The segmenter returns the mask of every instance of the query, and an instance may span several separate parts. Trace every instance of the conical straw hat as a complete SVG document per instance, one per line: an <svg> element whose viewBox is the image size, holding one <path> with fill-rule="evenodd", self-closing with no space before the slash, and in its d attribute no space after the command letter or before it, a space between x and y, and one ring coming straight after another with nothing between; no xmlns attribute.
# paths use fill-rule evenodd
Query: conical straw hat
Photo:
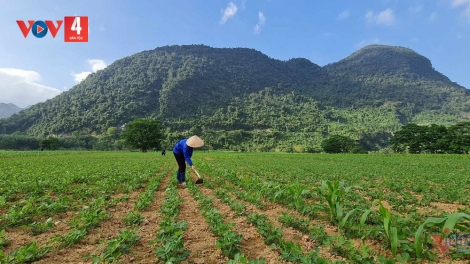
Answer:
<svg viewBox="0 0 470 264"><path fill-rule="evenodd" d="M204 144L203 140L197 136L195 135L191 137L186 141L186 144L190 147L195 148L202 147Z"/></svg>

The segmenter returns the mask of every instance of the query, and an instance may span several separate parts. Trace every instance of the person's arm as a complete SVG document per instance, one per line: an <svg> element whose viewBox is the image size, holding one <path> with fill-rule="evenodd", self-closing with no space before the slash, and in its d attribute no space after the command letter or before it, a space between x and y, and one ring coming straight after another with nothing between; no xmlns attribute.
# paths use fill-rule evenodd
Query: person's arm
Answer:
<svg viewBox="0 0 470 264"><path fill-rule="evenodd" d="M185 145L184 144L183 150L183 154L185 159L188 164L188 165L192 167L193 165L191 158L193 150L189 146Z"/></svg>

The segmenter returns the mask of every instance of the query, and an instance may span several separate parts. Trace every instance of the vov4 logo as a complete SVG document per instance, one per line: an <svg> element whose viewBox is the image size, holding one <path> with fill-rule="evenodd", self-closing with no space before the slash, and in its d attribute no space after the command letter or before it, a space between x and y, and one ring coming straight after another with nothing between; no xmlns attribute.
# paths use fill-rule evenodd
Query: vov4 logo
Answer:
<svg viewBox="0 0 470 264"><path fill-rule="evenodd" d="M445 235L443 239L442 234L435 234L431 236L437 244L442 254L447 253L448 249L453 249L457 253L465 253L470 255L470 229L465 230L462 232L453 232L451 233L449 228L445 228L443 232Z"/></svg>
<svg viewBox="0 0 470 264"><path fill-rule="evenodd" d="M36 20L27 20L28 25L22 20L18 20L16 21L21 31L25 38L27 38L30 31L37 38L43 38L50 32L53 38L55 38L63 23L64 25L64 42L88 42L88 16L67 16L62 20L56 20L55 24L52 20Z"/></svg>

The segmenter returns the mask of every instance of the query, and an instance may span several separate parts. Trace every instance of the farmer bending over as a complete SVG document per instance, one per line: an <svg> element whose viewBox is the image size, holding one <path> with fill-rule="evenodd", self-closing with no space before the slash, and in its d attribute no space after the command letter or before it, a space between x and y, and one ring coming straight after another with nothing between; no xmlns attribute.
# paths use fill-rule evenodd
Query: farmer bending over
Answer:
<svg viewBox="0 0 470 264"><path fill-rule="evenodd" d="M201 147L205 144L202 139L195 135L187 139L183 139L176 143L173 149L173 152L178 165L177 179L183 187L186 185L185 178L185 173L186 167L185 160L194 171L196 169L192 162L191 157L193 153L193 149Z"/></svg>

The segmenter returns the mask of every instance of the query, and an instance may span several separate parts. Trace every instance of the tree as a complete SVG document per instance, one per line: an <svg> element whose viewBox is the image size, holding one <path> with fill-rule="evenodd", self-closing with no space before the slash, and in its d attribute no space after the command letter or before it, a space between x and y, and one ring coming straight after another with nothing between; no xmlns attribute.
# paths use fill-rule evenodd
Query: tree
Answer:
<svg viewBox="0 0 470 264"><path fill-rule="evenodd" d="M49 137L49 138L42 140L39 144L42 149L47 150L54 150L58 149L59 141L59 139L55 137Z"/></svg>
<svg viewBox="0 0 470 264"><path fill-rule="evenodd" d="M126 145L133 148L139 148L143 153L150 149L160 149L163 136L161 130L161 125L159 121L155 119L147 118L139 118L134 120L130 123L126 124L121 134L121 137Z"/></svg>
<svg viewBox="0 0 470 264"><path fill-rule="evenodd" d="M449 135L448 135L450 143L449 149L450 153L462 154L469 153L470 151L470 122L462 122L452 126L448 129Z"/></svg>
<svg viewBox="0 0 470 264"><path fill-rule="evenodd" d="M401 152L417 153L421 153L424 149L426 136L428 133L427 127L418 125L413 123L411 123L402 127L400 131L395 132L393 137L389 140L392 145L392 149L396 152L403 153Z"/></svg>
<svg viewBox="0 0 470 264"><path fill-rule="evenodd" d="M337 135L333 135L328 138L322 141L321 146L326 153L362 153L365 152L360 150L362 150L354 140L346 136Z"/></svg>
<svg viewBox="0 0 470 264"><path fill-rule="evenodd" d="M445 126L441 125L432 124L431 126L427 127L427 131L425 136L425 140L424 144L423 149L426 153L447 153L449 149L449 142L450 142L447 128Z"/></svg>

